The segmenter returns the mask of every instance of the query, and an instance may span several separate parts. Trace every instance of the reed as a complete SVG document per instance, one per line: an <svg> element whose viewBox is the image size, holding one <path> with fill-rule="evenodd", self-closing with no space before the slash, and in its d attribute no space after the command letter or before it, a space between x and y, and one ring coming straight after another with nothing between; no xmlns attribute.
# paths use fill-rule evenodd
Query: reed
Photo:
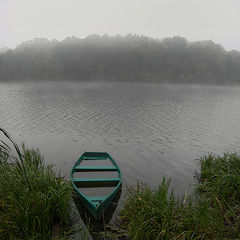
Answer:
<svg viewBox="0 0 240 240"><path fill-rule="evenodd" d="M5 142L1 141L0 148L1 148L0 155L0 239L51 239L53 225L57 223L60 227L62 236L64 235L68 226L69 218L69 204L72 192L71 184L53 171L53 166L44 164L43 158L38 149L28 149L23 145L21 151L4 129L0 129L4 136L13 144L18 156L14 156L10 147Z"/></svg>
<svg viewBox="0 0 240 240"><path fill-rule="evenodd" d="M147 239L151 240L158 239L240 239L240 157L236 154L225 153L223 157L211 155L206 156L199 159L200 168L196 173L196 181L194 194L190 196L185 196L181 199L175 197L173 191L169 192L170 180L166 181L164 178L158 189L151 189L148 185L139 184L135 187L128 188L127 192L127 196L124 202L124 206L120 214L122 226L128 233L131 239L138 239L136 240Z"/></svg>

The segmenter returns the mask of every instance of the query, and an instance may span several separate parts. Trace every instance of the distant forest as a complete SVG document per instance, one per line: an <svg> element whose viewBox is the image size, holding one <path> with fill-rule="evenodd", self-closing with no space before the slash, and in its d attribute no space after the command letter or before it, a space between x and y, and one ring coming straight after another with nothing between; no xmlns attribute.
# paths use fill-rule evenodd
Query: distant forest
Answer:
<svg viewBox="0 0 240 240"><path fill-rule="evenodd" d="M185 83L223 84L240 83L240 52L236 51L226 51L222 46L211 41L204 41L190 42L181 37L166 38L162 40L153 39L143 36L133 35L109 37L109 36L91 35L83 39L75 37L69 37L62 41L50 40L39 38L24 42L12 50L6 50L0 54L0 81L13 81L34 80L38 81L51 80L103 81L150 82Z"/></svg>

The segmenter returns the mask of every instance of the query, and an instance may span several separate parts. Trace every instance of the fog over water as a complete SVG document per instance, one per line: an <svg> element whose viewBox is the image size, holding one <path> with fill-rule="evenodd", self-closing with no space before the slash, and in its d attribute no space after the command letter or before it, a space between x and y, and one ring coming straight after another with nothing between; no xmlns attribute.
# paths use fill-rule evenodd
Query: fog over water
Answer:
<svg viewBox="0 0 240 240"><path fill-rule="evenodd" d="M68 82L55 83L48 82L46 83L35 83L13 84L0 83L0 119L1 127L5 128L20 144L23 140L29 146L38 147L44 155L46 162L55 164L57 169L61 169L63 175L69 176L72 165L84 151L107 151L118 162L123 174L123 184L136 184L137 180L143 181L155 187L159 184L163 176L171 177L174 189L181 194L190 189L193 183L194 172L197 166L196 158L208 153L221 154L226 151L240 151L240 87L233 87L166 84L116 83L80 83Z"/></svg>
<svg viewBox="0 0 240 240"><path fill-rule="evenodd" d="M118 1L106 0L97 1L93 0L86 1L82 0L77 1L73 0L64 1L54 0L49 1L45 0L38 1L26 0L9 0L7 1L0 1L0 31L1 35L0 42L0 48L3 46L14 47L24 41L37 37L41 37L52 39L62 40L68 36L74 35L80 37L85 37L90 34L94 33L102 35L107 34L113 36L118 34L125 35L129 33L146 35L155 38L162 38L174 36L183 36L192 41L211 39L215 42L219 43L229 50L235 49L240 50L240 34L239 30L240 18L239 12L240 8L239 0L203 0L199 1L187 0L125 0Z"/></svg>

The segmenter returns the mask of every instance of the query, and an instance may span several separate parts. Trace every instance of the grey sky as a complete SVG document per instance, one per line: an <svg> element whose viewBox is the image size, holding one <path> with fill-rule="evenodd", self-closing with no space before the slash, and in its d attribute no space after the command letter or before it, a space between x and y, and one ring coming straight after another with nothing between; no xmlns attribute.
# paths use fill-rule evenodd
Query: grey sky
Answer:
<svg viewBox="0 0 240 240"><path fill-rule="evenodd" d="M22 41L31 39L35 37L45 37L51 39L55 38L61 40L68 36L74 35L82 38L89 34L96 33L102 35L106 33L110 35L114 35L118 34L123 35L130 33L142 34L150 37L161 38L179 35L185 37L189 40L205 40L212 39L214 42L222 44L228 50L235 49L240 50L240 0L40 0L0 0L0 47L6 46L13 47Z"/></svg>

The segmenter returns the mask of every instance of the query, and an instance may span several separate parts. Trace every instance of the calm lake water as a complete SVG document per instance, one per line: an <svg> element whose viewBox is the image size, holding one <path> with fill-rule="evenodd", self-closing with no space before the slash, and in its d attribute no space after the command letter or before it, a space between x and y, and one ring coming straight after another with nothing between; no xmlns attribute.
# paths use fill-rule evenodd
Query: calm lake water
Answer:
<svg viewBox="0 0 240 240"><path fill-rule="evenodd" d="M122 171L124 184L136 184L137 180L147 183L154 187L158 185L163 176L172 178L172 186L180 194L190 190L194 181L193 177L197 164L196 159L205 154L210 153L221 154L226 151L231 152L235 151L240 153L240 87L177 85L101 83L40 83L8 84L0 83L0 126L6 129L18 143L24 142L29 146L38 147L44 156L46 162L55 164L56 168L61 170L63 175L69 176L72 165L84 151L107 151L118 163Z"/></svg>

